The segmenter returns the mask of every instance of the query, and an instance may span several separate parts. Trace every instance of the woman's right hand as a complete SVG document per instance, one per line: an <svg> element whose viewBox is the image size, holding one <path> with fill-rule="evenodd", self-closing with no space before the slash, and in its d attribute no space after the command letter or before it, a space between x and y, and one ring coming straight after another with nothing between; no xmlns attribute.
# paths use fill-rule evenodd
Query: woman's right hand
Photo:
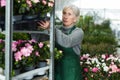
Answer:
<svg viewBox="0 0 120 80"><path fill-rule="evenodd" d="M37 26L43 29L49 29L50 27L50 21L46 20L48 21L41 21L37 22L39 26Z"/></svg>

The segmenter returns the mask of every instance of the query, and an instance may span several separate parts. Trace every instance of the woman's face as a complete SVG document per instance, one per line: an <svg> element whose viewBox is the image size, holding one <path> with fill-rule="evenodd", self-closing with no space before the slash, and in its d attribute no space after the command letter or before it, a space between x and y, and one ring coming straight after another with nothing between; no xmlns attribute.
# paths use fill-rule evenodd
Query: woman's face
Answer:
<svg viewBox="0 0 120 80"><path fill-rule="evenodd" d="M63 13L62 17L63 25L66 27L73 25L76 21L77 19L73 11L69 8L68 8L64 10Z"/></svg>

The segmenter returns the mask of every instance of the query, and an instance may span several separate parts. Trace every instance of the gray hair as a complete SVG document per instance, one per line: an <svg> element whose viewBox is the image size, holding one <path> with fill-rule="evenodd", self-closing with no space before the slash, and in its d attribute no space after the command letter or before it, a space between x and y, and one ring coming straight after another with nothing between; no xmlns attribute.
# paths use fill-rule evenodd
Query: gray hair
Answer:
<svg viewBox="0 0 120 80"><path fill-rule="evenodd" d="M65 6L63 10L64 11L69 8L70 9L74 12L75 16L78 17L80 16L80 11L78 7L74 5L67 5L69 6Z"/></svg>

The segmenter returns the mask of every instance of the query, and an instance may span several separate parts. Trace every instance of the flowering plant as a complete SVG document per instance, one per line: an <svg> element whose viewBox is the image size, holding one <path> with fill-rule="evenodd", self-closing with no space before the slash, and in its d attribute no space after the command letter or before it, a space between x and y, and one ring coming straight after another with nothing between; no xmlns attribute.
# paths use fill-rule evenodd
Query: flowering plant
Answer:
<svg viewBox="0 0 120 80"><path fill-rule="evenodd" d="M5 57L4 53L4 49L5 45L4 40L0 39L0 67L4 68L4 63L5 65L4 61L4 57Z"/></svg>
<svg viewBox="0 0 120 80"><path fill-rule="evenodd" d="M34 14L38 14L40 12L42 14L46 14L44 13L50 12L53 6L54 2L47 0L14 0L14 12L21 14L30 14L28 15Z"/></svg>
<svg viewBox="0 0 120 80"><path fill-rule="evenodd" d="M0 15L4 15L5 13L5 9L6 1L5 0L1 0L0 3Z"/></svg>
<svg viewBox="0 0 120 80"><path fill-rule="evenodd" d="M40 55L35 59L39 59L36 61L42 61L50 58L50 46L49 42L45 41L47 42L42 43L41 41L39 45L40 47L41 45L42 52L41 50ZM54 57L57 61L58 60L63 56L62 51L57 49L58 48L54 48Z"/></svg>
<svg viewBox="0 0 120 80"><path fill-rule="evenodd" d="M54 2L49 0L13 0L13 12L15 15L18 14L16 15L21 14L38 14L40 12L42 14L46 14L44 13L50 12L54 4ZM0 5L0 7L5 7L6 3L6 0L1 0Z"/></svg>
<svg viewBox="0 0 120 80"><path fill-rule="evenodd" d="M91 56L88 54L83 54L80 59L81 61L81 65L83 70L84 80L119 80L120 76L119 77L120 71L120 58L118 58L116 54L109 54L111 55L105 54L101 55Z"/></svg>
<svg viewBox="0 0 120 80"><path fill-rule="evenodd" d="M18 68L22 66L25 66L34 65L38 62L42 60L45 60L50 58L50 45L47 41L45 42L38 42L32 39L33 40L21 40L13 41L12 44L13 60L13 66L14 68ZM2 63L2 65L6 65L4 63L5 60L3 56L5 56L4 52L5 44L4 40L0 39L0 67ZM57 60L61 58L62 56L62 51L57 49L57 48L54 49L55 53L55 59L57 59Z"/></svg>
<svg viewBox="0 0 120 80"><path fill-rule="evenodd" d="M37 2L37 7L40 15L42 15L42 16L51 11L54 5L54 1L52 0L39 0L38 4Z"/></svg>
<svg viewBox="0 0 120 80"><path fill-rule="evenodd" d="M13 7L14 11L14 14L34 14L38 13L37 9L37 5L36 5L38 2L38 0L14 0L14 6L13 4L14 9Z"/></svg>
<svg viewBox="0 0 120 80"><path fill-rule="evenodd" d="M43 43L41 42L36 42L36 41L32 39L33 40L22 40L14 41L12 44L12 49L14 56L15 57L13 57L15 61L13 62L15 62L14 65L18 65L19 64L27 66L32 65L34 65L36 62L36 58L42 54L40 53L43 53L45 47L43 47ZM43 57L42 55L41 57Z"/></svg>

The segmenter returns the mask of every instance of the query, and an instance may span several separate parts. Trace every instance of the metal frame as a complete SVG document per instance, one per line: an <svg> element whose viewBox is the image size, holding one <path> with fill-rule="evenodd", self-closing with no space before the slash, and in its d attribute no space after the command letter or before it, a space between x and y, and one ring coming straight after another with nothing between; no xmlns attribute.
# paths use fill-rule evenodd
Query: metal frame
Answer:
<svg viewBox="0 0 120 80"><path fill-rule="evenodd" d="M50 51L51 55L50 59L50 63L49 76L49 80L54 80L54 47L55 37L54 39L55 35L54 32L54 28L55 20L54 22L55 18L55 4L52 12L51 11L51 15L50 22L51 20L50 27Z"/></svg>
<svg viewBox="0 0 120 80"><path fill-rule="evenodd" d="M6 14L5 19L5 37L6 35L5 40L5 80L12 80L12 75L11 77L12 69L12 42L13 38L12 40L13 32L13 19L12 21L13 13L13 0L6 0L6 11L5 16ZM54 17L55 13L54 15L55 8L54 8L52 12L51 13L50 22L51 20L50 27L50 51L51 55L50 60L50 65L49 74L50 72L49 76L49 80L54 80L54 26L55 20L54 22ZM38 30L37 32L39 33ZM53 6L55 7L55 5Z"/></svg>
<svg viewBox="0 0 120 80"><path fill-rule="evenodd" d="M13 28L12 20L12 16L13 12L12 14L13 10L13 0L6 0L6 7L5 20L5 30L6 28L5 35L5 76L6 76L5 80L11 80L12 65L12 52L11 48L12 44L12 34L13 30L12 32Z"/></svg>

